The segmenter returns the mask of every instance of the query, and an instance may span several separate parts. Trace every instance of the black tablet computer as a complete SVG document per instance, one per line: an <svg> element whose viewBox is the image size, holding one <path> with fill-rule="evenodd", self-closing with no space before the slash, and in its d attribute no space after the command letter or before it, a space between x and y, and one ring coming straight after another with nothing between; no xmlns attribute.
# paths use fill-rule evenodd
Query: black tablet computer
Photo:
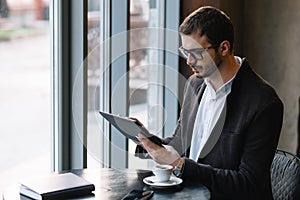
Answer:
<svg viewBox="0 0 300 200"><path fill-rule="evenodd" d="M126 137L135 141L139 142L139 140L137 138L138 134L140 133L147 137L148 138L153 142L160 146L162 146L162 140L158 137L150 133L149 132L145 127L136 120L126 117L124 117L105 112L99 111L100 114L107 120Z"/></svg>

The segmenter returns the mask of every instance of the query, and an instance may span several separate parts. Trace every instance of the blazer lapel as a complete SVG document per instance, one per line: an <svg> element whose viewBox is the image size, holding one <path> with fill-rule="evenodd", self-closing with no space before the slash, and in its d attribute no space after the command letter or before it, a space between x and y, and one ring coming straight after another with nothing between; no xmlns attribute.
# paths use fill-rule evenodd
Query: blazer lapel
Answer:
<svg viewBox="0 0 300 200"><path fill-rule="evenodd" d="M188 121L191 123L186 126L186 131L185 129L186 134L182 134L183 137L184 135L183 141L185 141L184 144L185 154L188 158L190 148L193 131L193 128L196 116L201 98L202 98L206 86L205 82L204 84L203 82L197 91L196 96L194 96L195 100L194 100L192 108L190 113L188 114L189 116Z"/></svg>
<svg viewBox="0 0 300 200"><path fill-rule="evenodd" d="M205 144L200 153L199 158L204 158L213 148L217 142L220 136L224 126L226 117L226 106L227 108L226 101L222 110L219 118L216 124L212 130L212 131Z"/></svg>

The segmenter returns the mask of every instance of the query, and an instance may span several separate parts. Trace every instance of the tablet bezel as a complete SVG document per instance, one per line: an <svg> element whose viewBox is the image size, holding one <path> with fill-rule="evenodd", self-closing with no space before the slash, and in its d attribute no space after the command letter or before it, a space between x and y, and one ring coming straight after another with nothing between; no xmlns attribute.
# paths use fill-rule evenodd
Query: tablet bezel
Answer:
<svg viewBox="0 0 300 200"><path fill-rule="evenodd" d="M164 143L163 143L162 139L161 139L155 135L151 134L139 121L134 119L117 115L101 111L98 112L107 120L118 130L125 136L128 138L134 140L132 141L140 142L137 137L139 133L143 134L145 136L150 140L156 144L162 147Z"/></svg>
<svg viewBox="0 0 300 200"><path fill-rule="evenodd" d="M117 129L125 136L137 142L139 142L138 138L137 140L138 133L140 133L144 135L149 138L153 136L153 135L149 133L149 132L145 127L140 125L136 120L126 117L120 116L113 114L101 111L98 112L107 120Z"/></svg>

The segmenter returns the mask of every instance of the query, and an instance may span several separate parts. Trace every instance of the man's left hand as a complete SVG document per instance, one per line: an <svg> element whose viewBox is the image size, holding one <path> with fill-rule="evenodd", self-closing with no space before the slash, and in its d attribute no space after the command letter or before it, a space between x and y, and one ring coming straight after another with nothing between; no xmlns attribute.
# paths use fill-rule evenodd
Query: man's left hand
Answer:
<svg viewBox="0 0 300 200"><path fill-rule="evenodd" d="M180 158L180 156L178 153L173 147L168 145L164 145L164 147L162 147L154 143L142 134L139 134L138 137L139 140L144 149L145 149L154 161L160 164L166 164L174 166L172 167L176 166Z"/></svg>

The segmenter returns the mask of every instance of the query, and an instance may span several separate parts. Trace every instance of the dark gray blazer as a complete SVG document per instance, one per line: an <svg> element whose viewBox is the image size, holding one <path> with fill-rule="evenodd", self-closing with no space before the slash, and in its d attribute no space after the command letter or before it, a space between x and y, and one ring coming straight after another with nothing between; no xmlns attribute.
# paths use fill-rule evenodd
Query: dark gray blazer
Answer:
<svg viewBox="0 0 300 200"><path fill-rule="evenodd" d="M174 147L181 155L186 157L182 178L186 181L195 181L201 183L210 189L212 195L212 199L261 199L265 200L272 199L270 176L270 168L278 142L282 125L283 111L283 105L273 88L254 72L249 65L247 60L243 58L243 62L232 84L231 92L227 97L225 106L218 121L199 156L198 162L188 159L194 123L199 104L204 91L205 85L202 79L192 75L187 82L184 91L184 97L179 120L175 131L172 137L164 138L164 142ZM140 157L143 152L142 148L138 146L136 150Z"/></svg>
<svg viewBox="0 0 300 200"><path fill-rule="evenodd" d="M227 97L227 104L200 155L198 162L188 159L194 123L197 111L205 87L204 80L195 76L191 76L187 82L184 92L184 98L179 121L173 137L165 138L164 141L175 148L178 152L187 157L182 176L187 181L196 181L202 183L210 189L213 199L272 199L270 176L270 168L278 142L282 125L283 111L283 105L273 88L254 72L249 65L246 59L243 59L242 65L233 81L231 93Z"/></svg>

